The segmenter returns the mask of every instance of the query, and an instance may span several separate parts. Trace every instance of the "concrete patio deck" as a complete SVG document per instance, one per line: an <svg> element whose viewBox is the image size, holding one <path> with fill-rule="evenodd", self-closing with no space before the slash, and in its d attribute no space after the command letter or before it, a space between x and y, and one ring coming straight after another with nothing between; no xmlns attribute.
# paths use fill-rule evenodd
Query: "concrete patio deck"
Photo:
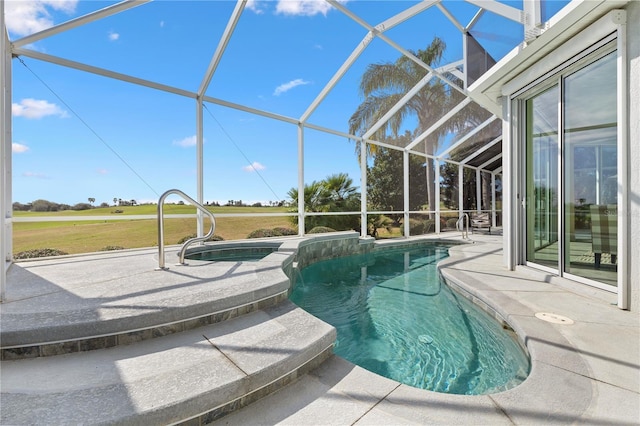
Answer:
<svg viewBox="0 0 640 426"><path fill-rule="evenodd" d="M445 277L489 305L510 324L526 343L532 359L531 375L521 385L508 391L492 395L470 396L441 394L409 387L376 375L335 356L293 384L247 407L220 419L215 425L410 425L417 424L468 425L529 424L640 425L640 315L636 312L621 311L616 307L614 294L525 268L509 271L502 266L502 236L473 234L475 244L458 246L451 249L451 257L440 263ZM554 314L573 320L573 324L548 322L537 318L536 313Z"/></svg>
<svg viewBox="0 0 640 426"><path fill-rule="evenodd" d="M498 394L475 396L447 395L416 389L376 375L335 356L274 393L217 420L216 425L291 425L532 424L634 425L640 423L640 314L619 310L615 305L615 295L525 268L508 272L502 265L502 237L495 235L473 234L474 243L453 247L449 258L441 263L442 272L449 282L509 323L527 346L533 363L529 377L518 387ZM13 270L7 301L2 307L2 333L12 339L40 342L64 340L69 326L79 329L86 320L102 328L95 335L122 329L122 322L132 334L120 334L117 339L136 339L136 329L148 325L148 311L161 316L162 324L172 323L182 308L200 305L204 295L216 310L219 296L242 304L273 295L276 311L285 285L279 259L263 266L202 266L186 270L174 269L167 284L158 284L153 249L118 253L108 253L38 261ZM86 355L71 353L55 356L42 356L33 360L3 361L2 377L3 411L8 409L15 395L34 392L24 386L25 372L56 392L76 385L60 382L62 376L51 377L44 373L51 363L72 366L74 357L86 359ZM112 381L127 379L119 397L134 415L145 404L151 406L170 390L162 386L136 387L141 376L152 375L150 364L119 371L98 375L91 379L111 386ZM258 305L250 316L242 315L233 322L249 333L246 322L259 329L258 318L277 320L273 325L283 337L282 347L291 348L293 343L287 339L280 313ZM120 366L120 354L160 344L151 341L92 351L90 357L101 357L101 351L114 354L107 363ZM118 417L102 417L99 411L85 413L88 417L71 416L66 419L87 423L110 423ZM574 322L555 323L536 318L536 313L547 313L547 320L565 316ZM229 287L211 286L210 272L229 282ZM19 322L22 314L25 319L42 318L43 324L27 324ZM34 372L17 366L19 362L45 369ZM79 382L75 395L91 398ZM205 339L195 345L197 335L190 344L196 349L208 345ZM187 380L198 380L206 370L192 368L197 374ZM246 299L239 286L257 292ZM264 350L269 340L260 332L259 343ZM240 346L227 343L232 358ZM439 236L460 241L458 232ZM246 352L250 340L242 337L241 344ZM147 417L148 423L161 424L159 418ZM165 366L166 358L157 356L157 365ZM30 399L37 406L36 392L48 392L39 388ZM93 371L88 361L77 367ZM65 417L57 417L53 423L65 423ZM178 333L169 339L186 339ZM137 423L145 424L144 413ZM83 311L91 317L82 319ZM139 368L150 370L143 375ZM174 362L186 358L181 354ZM285 257L287 252L273 255ZM222 333L211 331L213 337Z"/></svg>

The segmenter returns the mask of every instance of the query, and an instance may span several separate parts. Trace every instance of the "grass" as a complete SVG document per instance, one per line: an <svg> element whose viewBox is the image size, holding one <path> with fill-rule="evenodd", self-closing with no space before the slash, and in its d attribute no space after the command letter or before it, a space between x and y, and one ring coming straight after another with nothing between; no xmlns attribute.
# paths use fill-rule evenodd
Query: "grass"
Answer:
<svg viewBox="0 0 640 426"><path fill-rule="evenodd" d="M150 204L135 206L124 206L100 207L87 210L66 210L55 212L45 212L13 211L13 217L41 217L45 216L58 217L80 216L139 215L157 215L157 205ZM247 207L225 206L207 206L208 210L215 214L256 213L285 213L289 212L289 207ZM196 208L190 205L164 204L164 215L175 214L195 214ZM122 213L115 213L117 209Z"/></svg>
<svg viewBox="0 0 640 426"><path fill-rule="evenodd" d="M102 220L47 222L13 222L13 252L17 253L28 250L48 248L57 249L72 254L100 251L109 246L119 246L127 248L157 247L158 232L156 219ZM235 240L244 239L253 231L264 228L287 227L295 229L289 217L216 217L216 234L227 240ZM14 217L45 217L104 216L153 215L157 213L155 205L100 208L81 211L41 212L14 212ZM186 236L196 234L196 219L177 219L165 218L164 234L166 245L175 244ZM214 214L286 213L290 210L285 207L224 207L209 207ZM165 206L164 215L177 214L195 214L195 208L188 205L169 205ZM395 238L403 236L399 227L393 228L390 232L383 228L378 230L378 238ZM205 233L209 228L208 220L205 220ZM111 213L117 209L123 213Z"/></svg>
<svg viewBox="0 0 640 426"><path fill-rule="evenodd" d="M143 220L109 220L58 222L14 222L13 227L13 253L41 248L54 248L72 254L99 251L108 246L121 246L126 248L152 247L157 245L157 223L155 219ZM295 228L288 217L217 217L215 234L227 240L244 239L252 231L262 228L287 227ZM166 245L175 244L182 238L196 232L196 219L175 219L165 218L164 232ZM116 207L79 211L45 212L15 212L15 217L108 216ZM215 207L211 209L214 213L283 213L289 211L283 207ZM156 206L152 205L146 206L117 207L124 212L117 215L143 215L156 213ZM166 205L165 214L176 214L195 213L195 208L187 205ZM205 221L205 233L209 228L208 222Z"/></svg>

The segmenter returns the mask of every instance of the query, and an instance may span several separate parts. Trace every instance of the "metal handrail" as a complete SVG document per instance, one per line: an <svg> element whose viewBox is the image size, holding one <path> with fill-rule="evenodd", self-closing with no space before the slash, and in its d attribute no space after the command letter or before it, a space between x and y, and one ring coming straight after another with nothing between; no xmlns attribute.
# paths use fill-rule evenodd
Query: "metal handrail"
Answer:
<svg viewBox="0 0 640 426"><path fill-rule="evenodd" d="M175 194L179 195L198 209L208 215L211 221L211 227L208 233L201 237L195 237L187 240L183 245L179 253L179 263L183 265L185 264L184 259L187 247L196 242L202 242L213 236L215 229L215 219L212 213L199 203L187 195L183 191L176 189L170 189L161 195L158 202L157 212L158 228L158 247L159 251L158 256L159 270L165 270L169 268L165 267L164 244L164 219L163 208L165 199L171 194Z"/></svg>
<svg viewBox="0 0 640 426"><path fill-rule="evenodd" d="M470 222L469 216L467 213L463 213L460 217L456 223L456 226L457 230L462 232L462 239L468 239L469 225L469 220ZM461 222L463 221L463 219L466 224L466 230L465 227L461 226Z"/></svg>

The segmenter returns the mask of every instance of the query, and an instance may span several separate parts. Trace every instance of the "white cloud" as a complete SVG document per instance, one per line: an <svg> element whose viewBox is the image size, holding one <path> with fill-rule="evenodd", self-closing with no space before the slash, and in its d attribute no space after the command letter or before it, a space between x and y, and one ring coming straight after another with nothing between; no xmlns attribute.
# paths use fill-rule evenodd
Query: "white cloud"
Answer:
<svg viewBox="0 0 640 426"><path fill-rule="evenodd" d="M49 179L49 176L45 175L47 174L36 172L25 172L21 175L25 177L30 177L40 179Z"/></svg>
<svg viewBox="0 0 640 426"><path fill-rule="evenodd" d="M97 173L101 175L105 175L108 174L108 170L106 169L99 169L98 168Z"/></svg>
<svg viewBox="0 0 640 426"><path fill-rule="evenodd" d="M163 19L159 24L162 29L165 25L165 21Z"/></svg>
<svg viewBox="0 0 640 426"><path fill-rule="evenodd" d="M28 151L31 149L27 146L19 143L12 143L12 152L15 153L23 153Z"/></svg>
<svg viewBox="0 0 640 426"><path fill-rule="evenodd" d="M196 134L192 136L186 137L180 140L175 140L173 141L173 145L178 146L185 148L191 147L196 145L197 143L197 139Z"/></svg>
<svg viewBox="0 0 640 426"><path fill-rule="evenodd" d="M245 8L252 11L257 14L262 14L265 12L266 6L265 2L257 0L248 0L245 6Z"/></svg>
<svg viewBox="0 0 640 426"><path fill-rule="evenodd" d="M326 15L332 8L332 6L324 0L277 0L275 7L275 14L279 14L293 16L313 16L319 14ZM264 14L273 2L268 0L248 0L245 7L248 10L250 10L259 15ZM338 0L339 3L345 3L349 0Z"/></svg>
<svg viewBox="0 0 640 426"><path fill-rule="evenodd" d="M319 14L326 15L333 6L323 0L278 0L276 8L276 13L279 14L295 16L313 16ZM343 0L339 3L346 3L346 0Z"/></svg>
<svg viewBox="0 0 640 426"><path fill-rule="evenodd" d="M252 164L244 167L243 168L244 171L251 172L258 171L266 169L266 167L260 163L258 162L253 162Z"/></svg>
<svg viewBox="0 0 640 426"><path fill-rule="evenodd" d="M50 10L71 14L75 11L78 0L32 0L28 1L22 0L6 0L5 7L6 24L9 32L19 36L24 36L44 30L54 25L50 12Z"/></svg>
<svg viewBox="0 0 640 426"><path fill-rule="evenodd" d="M52 115L56 115L64 118L68 117L68 113L60 108L60 107L45 100L38 100L30 98L26 98L17 103L12 103L12 112L14 116L23 117L30 119L39 119L46 116Z"/></svg>
<svg viewBox="0 0 640 426"><path fill-rule="evenodd" d="M110 41L115 41L119 39L120 35L121 34L111 31L108 33L108 37Z"/></svg>
<svg viewBox="0 0 640 426"><path fill-rule="evenodd" d="M282 84L276 88L274 92L274 96L279 96L279 95L288 91L298 86L310 84L310 82L302 79L296 79L289 82Z"/></svg>

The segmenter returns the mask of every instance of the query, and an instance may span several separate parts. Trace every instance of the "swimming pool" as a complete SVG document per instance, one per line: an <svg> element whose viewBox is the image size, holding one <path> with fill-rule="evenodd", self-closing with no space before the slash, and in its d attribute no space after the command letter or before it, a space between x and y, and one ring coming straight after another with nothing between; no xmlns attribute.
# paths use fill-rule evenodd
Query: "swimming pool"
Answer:
<svg viewBox="0 0 640 426"><path fill-rule="evenodd" d="M529 373L530 364L528 357L515 339L513 333L503 329L497 321L464 297L453 291L441 280L436 264L448 255L448 247L440 244L432 244L408 249L387 249L372 254L349 256L314 263L301 270L290 298L295 304L337 328L336 354L366 369L408 385L439 392L458 394L488 394L510 389L523 381Z"/></svg>
<svg viewBox="0 0 640 426"><path fill-rule="evenodd" d="M189 260L214 261L227 261L231 262L248 261L257 261L278 250L282 242L262 242L255 244L248 242L239 242L237 243L230 243L206 245L189 249L186 254L185 258Z"/></svg>

